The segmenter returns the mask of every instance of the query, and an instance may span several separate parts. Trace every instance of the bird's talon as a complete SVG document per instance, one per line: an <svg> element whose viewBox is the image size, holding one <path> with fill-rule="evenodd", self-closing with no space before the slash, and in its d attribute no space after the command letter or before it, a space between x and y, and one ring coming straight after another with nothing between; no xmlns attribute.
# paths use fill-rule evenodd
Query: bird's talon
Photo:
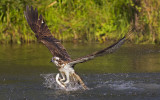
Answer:
<svg viewBox="0 0 160 100"><path fill-rule="evenodd" d="M66 79L61 79L58 81L64 82L65 80Z"/></svg>

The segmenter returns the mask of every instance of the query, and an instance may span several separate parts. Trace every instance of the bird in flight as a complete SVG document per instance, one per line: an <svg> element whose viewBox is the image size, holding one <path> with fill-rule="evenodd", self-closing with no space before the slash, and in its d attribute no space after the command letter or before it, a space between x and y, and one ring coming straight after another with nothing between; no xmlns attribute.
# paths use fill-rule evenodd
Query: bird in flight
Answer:
<svg viewBox="0 0 160 100"><path fill-rule="evenodd" d="M24 13L26 19L30 27L35 34L37 40L41 42L48 48L52 55L53 56L51 60L57 67L60 73L59 72L56 76L56 80L57 84L59 84L62 88L66 88L67 84L69 84L69 83L71 79L76 83L77 83L82 86L82 87L85 91L87 88L87 87L82 80L79 75L75 72L74 67L76 64L85 62L93 59L96 57L101 56L105 54L109 54L112 53L118 49L125 41L128 35L125 36L117 42L108 47L105 48L99 51L93 53L86 56L82 57L72 60L70 56L67 52L66 50L59 40L54 37L51 33L42 16L43 15L38 15L38 13L37 8L33 9L32 5L30 10L29 6L28 5L26 8L26 10ZM131 30L127 33L127 34L131 32Z"/></svg>

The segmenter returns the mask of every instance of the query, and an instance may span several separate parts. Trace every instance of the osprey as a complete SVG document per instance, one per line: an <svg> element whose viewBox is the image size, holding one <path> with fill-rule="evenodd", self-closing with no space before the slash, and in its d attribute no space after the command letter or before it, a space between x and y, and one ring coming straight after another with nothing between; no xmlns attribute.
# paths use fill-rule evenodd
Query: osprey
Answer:
<svg viewBox="0 0 160 100"><path fill-rule="evenodd" d="M60 41L53 36L52 35L45 22L41 15L38 16L38 12L36 8L34 9L33 9L32 5L30 10L28 5L26 8L26 9L25 13L24 11L25 17L30 27L35 34L36 37L38 41L42 42L49 50L53 56L51 60L57 67L60 73L59 72L56 76L56 81L61 87L66 88L66 85L69 83L71 79L76 83L80 84L83 88L83 89L87 89L87 87L82 80L79 75L77 75L74 69L74 67L76 64L85 62L90 60L96 57L101 56L105 54L113 53L116 50L125 42L127 36L125 36L117 42L108 47L107 47L102 50L98 51L86 56L72 60L70 56L67 52L63 45L60 42ZM60 76L61 74L61 78Z"/></svg>

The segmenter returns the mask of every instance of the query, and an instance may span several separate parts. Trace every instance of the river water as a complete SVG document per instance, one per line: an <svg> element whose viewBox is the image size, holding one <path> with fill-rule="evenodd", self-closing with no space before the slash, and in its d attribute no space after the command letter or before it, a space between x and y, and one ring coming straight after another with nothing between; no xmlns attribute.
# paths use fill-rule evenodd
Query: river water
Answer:
<svg viewBox="0 0 160 100"><path fill-rule="evenodd" d="M58 71L54 65L50 61L52 56L46 47L41 44L35 43L37 44L13 45L0 45L0 100L160 100L160 46L150 45L125 45L121 47L118 51L112 54L103 56L87 62L75 66L76 71L82 78L90 90L83 91L80 86L73 87L69 87L65 90L60 88L55 81L55 76ZM92 43L86 44L76 44L66 43L64 45L71 56L73 58L84 56L102 48L106 47L107 44Z"/></svg>

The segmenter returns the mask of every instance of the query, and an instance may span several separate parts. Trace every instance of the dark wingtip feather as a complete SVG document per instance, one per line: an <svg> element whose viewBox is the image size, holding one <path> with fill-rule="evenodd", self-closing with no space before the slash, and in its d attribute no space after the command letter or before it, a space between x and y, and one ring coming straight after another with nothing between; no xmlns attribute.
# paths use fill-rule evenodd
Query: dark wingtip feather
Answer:
<svg viewBox="0 0 160 100"><path fill-rule="evenodd" d="M63 46L60 42L57 42L58 40L52 36L51 32L50 31L45 23L43 18L42 15L39 15L38 17L38 13L37 8L34 9L31 5L30 9L29 6L26 6L26 11L24 11L25 16L28 23L30 27L35 34L36 38L44 44L49 49L53 56L55 56L59 57L63 60L66 61L70 60L70 57Z"/></svg>
<svg viewBox="0 0 160 100"><path fill-rule="evenodd" d="M29 6L27 4L26 9L27 14L29 11Z"/></svg>
<svg viewBox="0 0 160 100"><path fill-rule="evenodd" d="M40 13L39 20L42 20L43 19L41 14Z"/></svg>
<svg viewBox="0 0 160 100"><path fill-rule="evenodd" d="M24 11L25 19L26 17L26 11Z"/></svg>
<svg viewBox="0 0 160 100"><path fill-rule="evenodd" d="M33 7L31 5L31 12L33 12Z"/></svg>
<svg viewBox="0 0 160 100"><path fill-rule="evenodd" d="M34 11L35 15L34 14L36 22L38 21L38 12L36 7Z"/></svg>
<svg viewBox="0 0 160 100"><path fill-rule="evenodd" d="M26 9L26 10L30 8L29 7L27 4Z"/></svg>

